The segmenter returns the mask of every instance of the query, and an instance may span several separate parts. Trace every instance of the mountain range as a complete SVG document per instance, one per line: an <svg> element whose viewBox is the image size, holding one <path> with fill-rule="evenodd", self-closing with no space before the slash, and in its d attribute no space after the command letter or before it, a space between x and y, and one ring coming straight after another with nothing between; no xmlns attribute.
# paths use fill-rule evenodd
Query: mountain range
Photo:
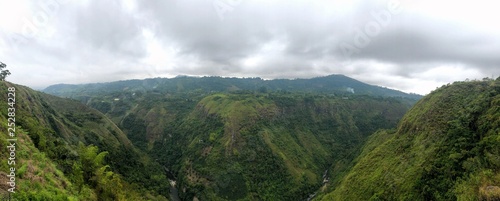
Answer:
<svg viewBox="0 0 500 201"><path fill-rule="evenodd" d="M6 101L9 87L16 88L16 120L19 142L17 175L19 190L14 196L20 200L494 200L500 198L500 163L498 159L500 143L500 79L479 81L458 82L444 86L423 97L363 83L342 75L333 75L310 79L280 80L263 80L259 78L186 77L145 79L81 85L53 85L41 92L3 81L0 88ZM2 152L0 170L0 194L6 194L8 153ZM1 102L2 124L8 124L7 103ZM7 147L7 129L1 128L0 146Z"/></svg>
<svg viewBox="0 0 500 201"><path fill-rule="evenodd" d="M235 78L213 77L198 77L178 76L174 78L156 78L140 80L129 80L104 83L82 84L78 85L64 84L59 84L50 86L43 90L44 92L63 97L71 97L122 91L143 91L180 92L187 92L191 91L202 92L219 92L250 91L283 91L298 92L339 94L353 93L366 95L390 97L401 97L415 99L422 98L417 94L410 94L399 91L378 86L370 85L356 80L343 75L331 75L323 77L319 77L308 79L282 79L266 80L259 78Z"/></svg>

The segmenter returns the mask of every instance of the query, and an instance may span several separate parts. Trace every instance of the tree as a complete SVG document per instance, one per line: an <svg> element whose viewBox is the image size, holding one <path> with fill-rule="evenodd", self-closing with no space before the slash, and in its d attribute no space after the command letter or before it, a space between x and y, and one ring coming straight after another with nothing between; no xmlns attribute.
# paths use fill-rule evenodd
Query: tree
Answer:
<svg viewBox="0 0 500 201"><path fill-rule="evenodd" d="M81 192L85 184L89 184L91 188L95 189L97 196L102 200L123 200L124 193L122 190L123 186L123 182L118 174L108 170L110 165L105 165L105 158L108 152L99 152L98 146L91 145L85 146L81 141L78 146L78 152L80 160L73 165L73 182L76 186L79 193Z"/></svg>
<svg viewBox="0 0 500 201"><path fill-rule="evenodd" d="M6 68L6 64L5 64L2 62L0 62L0 80L3 81L4 81L7 76L11 74L9 70L5 69L4 71L4 68Z"/></svg>

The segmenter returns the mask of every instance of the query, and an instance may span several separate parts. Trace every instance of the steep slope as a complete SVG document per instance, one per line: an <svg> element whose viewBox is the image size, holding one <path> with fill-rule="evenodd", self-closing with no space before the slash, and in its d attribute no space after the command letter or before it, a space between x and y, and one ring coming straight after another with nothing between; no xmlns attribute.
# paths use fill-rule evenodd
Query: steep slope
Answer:
<svg viewBox="0 0 500 201"><path fill-rule="evenodd" d="M333 164L350 161L351 155L367 134L372 132L379 127L386 128L391 127L404 112L404 106L397 102L379 101L366 97L353 97L347 100L340 98L278 96L260 97L222 96L216 95L205 98L197 106L197 110L192 114L202 119L215 118L221 123L208 136L201 133L193 139L189 139L194 148L186 152L194 152L194 156L187 158L193 165L189 164L183 167L185 171L202 175L214 175L216 187L221 188L220 192L214 192L219 196L224 197L224 192L237 192L242 194L232 199L244 197L244 191L236 191L247 188L250 200L262 199L267 200L300 200L304 198L322 183L322 174ZM221 169L234 174L232 178L217 178L217 170ZM185 182L192 186L203 182L190 181L189 174ZM195 166L202 163L212 164L210 168ZM224 186L224 180L228 180L230 185Z"/></svg>
<svg viewBox="0 0 500 201"><path fill-rule="evenodd" d="M208 77L201 78L181 77L170 79L159 78L84 85L61 85L49 87L46 91L57 95L72 97L106 114L127 136L135 146L146 152L165 167L169 173L169 179L176 180L182 200L191 200L195 197L205 200L303 200L323 186L323 180L329 178L332 184L336 184L343 176L367 136L381 128L393 128L418 96L369 85L341 75L333 75L314 79L273 80Z"/></svg>
<svg viewBox="0 0 500 201"><path fill-rule="evenodd" d="M150 161L149 157L137 150L122 131L111 121L101 113L74 100L64 99L34 91L29 88L2 81L0 85L0 91L3 100L8 99L8 89L15 90L15 104L8 105L6 101L1 102L2 125L7 125L8 107L15 109L15 126L21 145L17 150L19 154L17 169L21 174L19 178L23 185L19 187L21 193L15 194L20 200L35 199L54 200L56 195L61 200L66 200L72 197L76 199L91 200L98 197L102 199L117 199L121 196L125 195L143 199L150 194L149 190L159 192L168 188L166 177L158 164ZM111 186L105 186L103 182L109 181L123 187L127 191L122 191ZM106 160L89 159L94 161L87 161L84 156L100 155L103 159L107 152ZM48 185L43 192L49 193L45 197L37 192L41 189L39 185ZM2 137L8 136L7 129L2 126ZM79 179L79 172L74 168L80 168L84 175ZM7 170L2 162L2 172ZM2 147L7 142L2 139ZM131 187L136 183L142 186ZM2 154L2 161L7 156ZM23 177L22 171L27 171ZM86 161L93 163L86 165ZM110 167L105 167L108 162ZM84 181L83 185L78 184ZM91 192L82 189L87 189Z"/></svg>
<svg viewBox="0 0 500 201"><path fill-rule="evenodd" d="M391 98L376 98L368 96L351 96L341 97L292 93L220 93L208 95L187 93L167 93L146 92L142 93L114 93L89 99L88 104L103 111L118 124L136 146L142 149L163 164L175 175L181 198L191 201L195 196L203 200L299 200L304 199L322 184L324 172L334 166L339 171L330 175L335 178L351 161L357 149L367 136L380 128L393 128L409 107L409 104L399 99Z"/></svg>
<svg viewBox="0 0 500 201"><path fill-rule="evenodd" d="M20 200L28 200L23 198L36 198L41 199L43 198L55 200L63 200L71 198L76 199L77 194L66 189L72 189L72 185L69 180L53 161L48 158L36 148L31 140L24 131L17 129L17 142L15 142L16 147L16 155L14 160L9 160L11 151L2 151L0 154L0 196L1 200L8 197L9 189L15 192L11 196ZM11 146L11 142L6 141L8 138L7 129L2 126L0 132L0 146L4 149L8 150L7 146ZM14 166L9 165L8 161L15 161L17 164L17 172L11 173L10 168ZM1 125L7 125L7 120L3 114L0 118ZM15 177L15 181L10 179Z"/></svg>
<svg viewBox="0 0 500 201"><path fill-rule="evenodd" d="M269 92L274 91L306 92L325 93L341 95L353 93L367 95L389 97L402 97L414 100L418 100L422 96L415 94L409 94L399 91L367 84L348 77L343 75L331 75L323 77L319 77L308 79L295 79L291 80L287 79L265 80L258 78L233 78L211 77L203 77L199 78L195 77L157 78L141 80L131 80L106 83L99 83L78 85L60 84L47 87L44 92L62 97L68 97L83 101L85 97L92 97L97 94L108 94L114 92L121 92L126 91L130 92L145 91L167 91L171 93L180 92L191 92L196 91L205 93L210 92L253 91Z"/></svg>
<svg viewBox="0 0 500 201"><path fill-rule="evenodd" d="M397 130L392 130L381 131L371 136L356 164L333 192L325 196L320 200L500 200L500 79L487 81L459 82L439 88L419 101L405 116L400 122Z"/></svg>

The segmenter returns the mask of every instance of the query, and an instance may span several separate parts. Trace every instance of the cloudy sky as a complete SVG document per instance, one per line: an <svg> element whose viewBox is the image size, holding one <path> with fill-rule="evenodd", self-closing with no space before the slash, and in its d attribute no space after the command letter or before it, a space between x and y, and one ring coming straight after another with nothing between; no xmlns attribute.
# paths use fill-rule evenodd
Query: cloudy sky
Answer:
<svg viewBox="0 0 500 201"><path fill-rule="evenodd" d="M154 77L173 77L177 75L205 76L210 75L234 77L291 78L308 78L333 74L343 74L364 82L414 93L425 94L439 86L456 80L475 79L500 76L500 13L493 1L479 0L474 1L430 0L380 0L372 1L350 0L325 0L309 1L287 0L154 0L149 1L129 0L64 0L16 1L0 0L0 61L6 63L12 75L6 80L39 89L58 83L83 83Z"/></svg>

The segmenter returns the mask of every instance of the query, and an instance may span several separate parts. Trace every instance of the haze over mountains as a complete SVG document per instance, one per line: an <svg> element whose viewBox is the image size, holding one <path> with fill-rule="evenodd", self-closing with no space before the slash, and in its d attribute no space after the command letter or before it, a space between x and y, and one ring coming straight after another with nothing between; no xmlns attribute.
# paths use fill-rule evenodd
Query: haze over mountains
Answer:
<svg viewBox="0 0 500 201"><path fill-rule="evenodd" d="M208 92L224 92L247 91L255 91L259 90L264 92L289 91L289 92L330 93L330 95L357 94L378 96L391 97L401 97L413 99L418 99L422 96L415 94L409 94L399 91L378 86L370 85L356 80L343 75L331 75L323 77L319 77L308 79L284 79L264 80L260 78L234 78L212 77L197 77L179 76L175 78L156 78L141 80L131 80L106 83L84 84L78 85L60 84L50 86L43 90L44 92L64 97L81 96L80 95L123 91L149 91L153 90L167 92L185 92L189 91Z"/></svg>

